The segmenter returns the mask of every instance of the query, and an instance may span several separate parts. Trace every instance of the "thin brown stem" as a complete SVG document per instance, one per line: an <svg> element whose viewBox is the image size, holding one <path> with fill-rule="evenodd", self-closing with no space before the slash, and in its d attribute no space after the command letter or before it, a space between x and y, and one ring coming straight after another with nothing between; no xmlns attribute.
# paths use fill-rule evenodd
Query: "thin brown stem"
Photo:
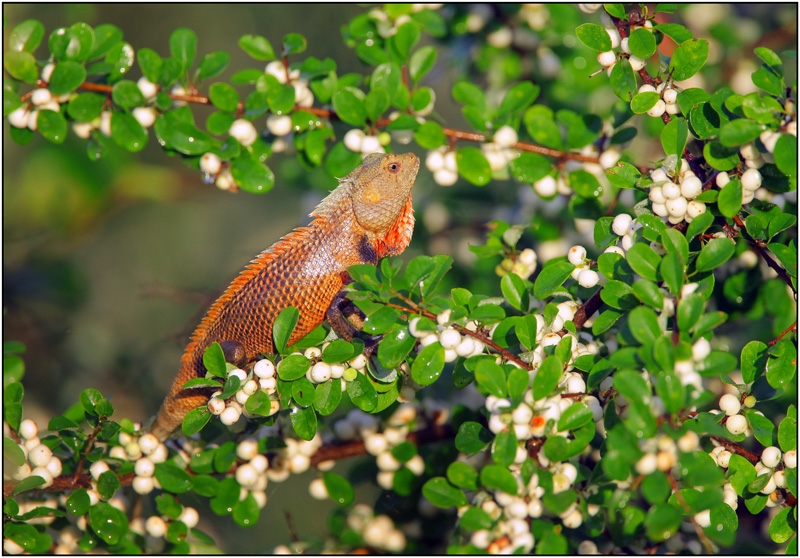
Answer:
<svg viewBox="0 0 800 558"><path fill-rule="evenodd" d="M780 340L788 334L792 332L797 332L797 322L796 322L785 330L776 338L767 343L768 346L773 346L777 344Z"/></svg>
<svg viewBox="0 0 800 558"><path fill-rule="evenodd" d="M735 223L739 228L739 232L745 239L753 250L757 252L766 262L790 288L797 298L797 291L792 283L791 279L785 269L774 260L760 242L753 238L747 233L745 224L737 214L733 219Z"/></svg>

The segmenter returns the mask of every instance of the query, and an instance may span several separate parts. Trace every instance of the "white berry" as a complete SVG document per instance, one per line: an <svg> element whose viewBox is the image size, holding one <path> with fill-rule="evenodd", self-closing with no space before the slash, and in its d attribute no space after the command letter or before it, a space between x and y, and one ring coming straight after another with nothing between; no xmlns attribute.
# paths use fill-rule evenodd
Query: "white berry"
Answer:
<svg viewBox="0 0 800 558"><path fill-rule="evenodd" d="M142 127L147 128L151 127L155 123L158 113L153 107L137 107L133 109L132 114L137 121Z"/></svg>
<svg viewBox="0 0 800 558"><path fill-rule="evenodd" d="M293 125L291 116L286 115L270 115L267 119L267 129L273 134L277 136L283 136L288 134L292 131Z"/></svg>
<svg viewBox="0 0 800 558"><path fill-rule="evenodd" d="M777 447L773 446L768 446L762 451L761 458L761 462L767 467L773 469L780 463L781 459L781 451Z"/></svg>
<svg viewBox="0 0 800 558"><path fill-rule="evenodd" d="M688 199L692 199L698 196L702 191L702 182L697 176L689 176L684 178L680 186L680 191L682 196Z"/></svg>
<svg viewBox="0 0 800 558"><path fill-rule="evenodd" d="M662 92L662 97L666 104L675 104L677 100L677 96L678 92L674 89L670 88L668 89L664 89L663 94Z"/></svg>
<svg viewBox="0 0 800 558"><path fill-rule="evenodd" d="M44 467L52 457L52 450L47 446L43 444L39 444L28 452L28 459L33 467ZM104 462L97 462L101 463L105 464ZM109 468L106 466L106 470Z"/></svg>
<svg viewBox="0 0 800 558"><path fill-rule="evenodd" d="M741 409L741 405L740 401L738 397L731 394L725 394L720 398L719 405L720 409L724 412L729 416L737 415Z"/></svg>
<svg viewBox="0 0 800 558"><path fill-rule="evenodd" d="M746 418L742 415L738 415L729 416L727 420L725 425L730 433L736 435L744 433L747 429L748 426Z"/></svg>
<svg viewBox="0 0 800 558"><path fill-rule="evenodd" d="M41 106L47 104L54 98L49 90L44 88L43 88L33 90L30 99L33 104L37 106Z"/></svg>
<svg viewBox="0 0 800 558"><path fill-rule="evenodd" d="M586 258L586 250L583 246L577 245L570 248L568 252L568 261L574 265L580 265Z"/></svg>
<svg viewBox="0 0 800 558"><path fill-rule="evenodd" d="M158 90L158 86L150 81L145 77L141 77L137 82L138 87L145 99L149 99L153 97L157 94Z"/></svg>
<svg viewBox="0 0 800 558"><path fill-rule="evenodd" d="M629 58L630 64L634 72L637 72L644 68L645 64L645 60L644 60L633 55L632 54Z"/></svg>
<svg viewBox="0 0 800 558"><path fill-rule="evenodd" d="M258 137L258 133L254 125L250 121L243 119L239 119L234 121L229 130L229 135L235 139L241 144L245 146L249 146L253 144Z"/></svg>
<svg viewBox="0 0 800 558"><path fill-rule="evenodd" d="M236 407L228 406L220 415L220 419L222 423L229 426L234 424L240 419L241 413Z"/></svg>
<svg viewBox="0 0 800 558"><path fill-rule="evenodd" d="M623 213L616 216L615 217L612 223L612 231L619 236L621 236L627 233L633 219L631 215Z"/></svg>
<svg viewBox="0 0 800 558"><path fill-rule="evenodd" d="M199 165L201 170L211 175L216 175L221 169L222 162L220 158L216 154L212 153L205 153L200 159Z"/></svg>
<svg viewBox="0 0 800 558"><path fill-rule="evenodd" d="M609 67L614 65L617 59L615 51L606 51L598 54L597 57L597 61L604 67Z"/></svg>
<svg viewBox="0 0 800 558"><path fill-rule="evenodd" d="M760 172L756 169L751 168L744 172L741 177L741 182L743 190L755 191L761 186L762 182L762 177Z"/></svg>
<svg viewBox="0 0 800 558"><path fill-rule="evenodd" d="M580 285L585 288L589 288L593 287L597 285L599 281L599 277L598 273L590 269L583 269L580 273L577 280Z"/></svg>
<svg viewBox="0 0 800 558"><path fill-rule="evenodd" d="M514 146L518 141L518 136L516 130L510 126L506 125L500 127L494 135L493 140L497 145L504 148L508 148Z"/></svg>
<svg viewBox="0 0 800 558"><path fill-rule="evenodd" d="M147 457L142 457L136 461L134 471L137 476L144 477L152 477L155 472L155 465L151 459Z"/></svg>

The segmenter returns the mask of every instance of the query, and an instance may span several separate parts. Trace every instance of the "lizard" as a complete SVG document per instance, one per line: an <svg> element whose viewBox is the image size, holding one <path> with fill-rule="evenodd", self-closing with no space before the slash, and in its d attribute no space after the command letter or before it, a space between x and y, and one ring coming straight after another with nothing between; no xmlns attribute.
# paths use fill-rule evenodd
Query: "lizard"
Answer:
<svg viewBox="0 0 800 558"><path fill-rule="evenodd" d="M333 311L349 278L347 268L355 264L376 263L383 257L402 253L410 242L414 225L411 191L419 168L419 159L413 154L388 154L377 153L366 156L362 164L340 181L339 185L309 214L313 219L308 226L296 228L253 259L213 304L195 330L182 356L179 371L149 431L163 442L178 428L189 411L208 403L208 389L182 389L186 381L206 375L202 360L205 349L215 341L222 345L227 358L249 363L261 354L274 352L272 325L279 313L290 305L299 309L299 319L288 343L294 343L328 318L333 323Z"/></svg>

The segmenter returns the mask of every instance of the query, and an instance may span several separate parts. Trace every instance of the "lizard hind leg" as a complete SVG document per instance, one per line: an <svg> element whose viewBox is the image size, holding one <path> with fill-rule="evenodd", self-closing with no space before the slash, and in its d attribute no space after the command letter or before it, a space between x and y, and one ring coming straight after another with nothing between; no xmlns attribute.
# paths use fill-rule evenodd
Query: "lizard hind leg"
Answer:
<svg viewBox="0 0 800 558"><path fill-rule="evenodd" d="M233 340L220 342L220 344L226 361L235 365L240 368L246 366L250 359L249 359L244 346L241 342Z"/></svg>
<svg viewBox="0 0 800 558"><path fill-rule="evenodd" d="M350 341L354 338L358 338L363 340L365 344L364 352L367 357L371 356L377 348L381 336L371 336L362 332L362 330L366 317L361 310L356 307L353 302L346 298L344 289L336 295L326 313L326 318L333 329L340 338Z"/></svg>

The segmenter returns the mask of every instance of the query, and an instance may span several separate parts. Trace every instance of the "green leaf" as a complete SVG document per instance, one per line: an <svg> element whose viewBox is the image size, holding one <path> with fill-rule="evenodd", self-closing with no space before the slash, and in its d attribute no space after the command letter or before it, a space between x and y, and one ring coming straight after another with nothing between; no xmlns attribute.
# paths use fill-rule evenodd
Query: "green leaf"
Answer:
<svg viewBox="0 0 800 558"><path fill-rule="evenodd" d="M39 132L48 140L54 143L59 144L65 141L67 134L67 123L65 118L60 112L56 112L49 110L40 110L38 114L37 124ZM113 123L113 115L112 117L112 125Z"/></svg>
<svg viewBox="0 0 800 558"><path fill-rule="evenodd" d="M364 412L371 412L378 406L378 395L373 385L365 375L359 373L353 381L348 382L346 390L353 404Z"/></svg>
<svg viewBox="0 0 800 558"><path fill-rule="evenodd" d="M628 318L628 324L632 334L637 341L644 345L652 343L662 333L659 325L657 316L653 310L644 306L639 306L631 311Z"/></svg>
<svg viewBox="0 0 800 558"><path fill-rule="evenodd" d="M760 341L751 341L742 348L741 355L741 370L743 382L747 384L754 382L765 370L768 357L768 349L767 345Z"/></svg>
<svg viewBox="0 0 800 558"><path fill-rule="evenodd" d="M53 95L62 95L75 90L86 80L86 70L83 64L71 61L62 61L57 64L53 70L48 86Z"/></svg>
<svg viewBox="0 0 800 558"><path fill-rule="evenodd" d="M85 515L89 510L91 503L90 498L85 488L81 488L74 491L67 499L66 508L68 512L74 515L79 516Z"/></svg>
<svg viewBox="0 0 800 558"><path fill-rule="evenodd" d="M492 449L492 457L495 463L507 467L512 464L516 455L517 445L517 440L515 435L513 429L508 429L498 434L495 439Z"/></svg>
<svg viewBox="0 0 800 558"><path fill-rule="evenodd" d="M700 215L691 222L686 232L686 239L690 240L703 233L710 227L713 222L714 218L710 212L707 212Z"/></svg>
<svg viewBox="0 0 800 558"><path fill-rule="evenodd" d="M565 409L557 423L557 431L575 430L593 421L592 411L587 405L581 402L577 402Z"/></svg>
<svg viewBox="0 0 800 558"><path fill-rule="evenodd" d="M112 101L124 109L129 110L135 107L140 106L144 103L144 98L136 83L129 80L121 80L113 86L112 93Z"/></svg>
<svg viewBox="0 0 800 558"><path fill-rule="evenodd" d="M114 471L108 470L101 474L97 482L97 489L103 499L110 499L121 485L119 479Z"/></svg>
<svg viewBox="0 0 800 558"><path fill-rule="evenodd" d="M508 468L504 466L491 464L486 466L481 470L480 475L481 483L487 488L491 490L499 490L508 494L517 495L517 483L515 478Z"/></svg>
<svg viewBox="0 0 800 558"><path fill-rule="evenodd" d="M182 120L173 113L178 111L172 111L157 118L154 128L157 138L166 147L187 155L201 155L213 149L210 136L198 129L193 123Z"/></svg>
<svg viewBox="0 0 800 558"><path fill-rule="evenodd" d="M531 184L543 178L550 173L552 166L549 160L543 156L537 153L523 152L509 162L509 168L514 178L520 182Z"/></svg>
<svg viewBox="0 0 800 558"><path fill-rule="evenodd" d="M4 436L3 441L3 455L4 459L8 459L11 463L18 467L22 466L26 461L26 455L18 444L9 438Z"/></svg>
<svg viewBox="0 0 800 558"><path fill-rule="evenodd" d="M344 477L331 471L328 471L323 474L323 481L330 497L334 502L341 506L348 506L353 502L355 495L352 484Z"/></svg>
<svg viewBox="0 0 800 558"><path fill-rule="evenodd" d="M709 271L718 267L730 259L733 255L735 251L735 243L731 240L727 238L714 238L707 243L702 249L696 260L696 268L698 272Z"/></svg>
<svg viewBox="0 0 800 558"><path fill-rule="evenodd" d="M611 50L611 40L609 35L603 27L599 25L590 23L585 23L575 29L576 34L581 41L589 48L599 51L607 51Z"/></svg>
<svg viewBox="0 0 800 558"><path fill-rule="evenodd" d="M688 138L688 125L685 118L673 117L669 123L663 129L661 135L661 142L665 152L668 155L678 155L682 154Z"/></svg>
<svg viewBox="0 0 800 558"><path fill-rule="evenodd" d="M304 376L311 366L311 361L303 355L288 355L279 362L277 367L278 375L283 381L292 381Z"/></svg>
<svg viewBox="0 0 800 558"><path fill-rule="evenodd" d="M164 490L178 494L186 492L192 488L192 478L186 471L168 463L158 463L155 468L155 476Z"/></svg>
<svg viewBox="0 0 800 558"><path fill-rule="evenodd" d="M688 39L680 44L671 57L668 71L672 72L672 78L676 81L682 81L688 79L699 71L705 64L707 60L709 52L709 44L707 40L703 39Z"/></svg>
<svg viewBox="0 0 800 558"><path fill-rule="evenodd" d="M307 47L307 41L303 35L296 33L289 33L284 36L283 41L283 56L289 54L300 53L305 51Z"/></svg>
<svg viewBox="0 0 800 558"><path fill-rule="evenodd" d="M6 70L13 77L24 82L34 84L38 78L38 69L35 58L30 52L24 51L17 51L9 50L4 53L4 66Z"/></svg>
<svg viewBox="0 0 800 558"><path fill-rule="evenodd" d="M653 56L656 50L656 41L654 35L651 30L643 27L639 27L632 32L629 37L628 44L631 53L641 59L646 60Z"/></svg>
<svg viewBox="0 0 800 558"><path fill-rule="evenodd" d="M773 72L767 68L761 67L752 74L751 78L753 83L760 89L774 96L779 97L783 95L784 91L783 79L779 77Z"/></svg>
<svg viewBox="0 0 800 558"><path fill-rule="evenodd" d="M661 541L669 539L677 532L680 527L682 519L682 511L678 506L668 503L662 503L653 506L649 509L645 521L647 536L654 541Z"/></svg>
<svg viewBox="0 0 800 558"><path fill-rule="evenodd" d="M466 454L471 455L475 454L481 451L492 441L493 437L492 433L490 432L479 423L470 421L466 421L459 426L455 441L455 446L457 450Z"/></svg>
<svg viewBox="0 0 800 558"><path fill-rule="evenodd" d="M94 30L95 37L91 53L87 60L94 60L103 56L112 48L121 42L123 38L123 32L117 26L109 24L102 24L97 26Z"/></svg>
<svg viewBox="0 0 800 558"><path fill-rule="evenodd" d="M452 95L455 100L460 103L478 108L482 112L485 110L486 102L484 93L482 89L470 82L466 81L460 81L455 83L452 89Z"/></svg>
<svg viewBox="0 0 800 558"><path fill-rule="evenodd" d="M561 132L559 126L555 121L552 109L542 105L535 105L526 110L523 120L528 132L536 143L556 149L562 149L563 145Z"/></svg>
<svg viewBox="0 0 800 558"><path fill-rule="evenodd" d="M148 137L147 132L139 123L132 114L116 111L112 113L111 122L111 136L115 143L129 151L134 152L140 151L146 146Z"/></svg>
<svg viewBox="0 0 800 558"><path fill-rule="evenodd" d="M797 420L795 417L787 416L779 424L777 437L780 448L784 452L794 450L797 448Z"/></svg>
<svg viewBox="0 0 800 558"><path fill-rule="evenodd" d="M758 137L766 128L766 126L755 121L744 118L734 120L723 125L720 129L719 135L722 145L728 147L736 147L752 141Z"/></svg>
<svg viewBox="0 0 800 558"><path fill-rule="evenodd" d="M528 108L536 99L540 91L540 87L530 82L525 81L512 86L505 94L498 110L498 115L512 114L520 112Z"/></svg>
<svg viewBox="0 0 800 558"><path fill-rule="evenodd" d="M481 359L475 367L475 378L477 383L482 389L487 391L491 394L501 398L507 396L506 376L503 368L492 360L486 359Z"/></svg>
<svg viewBox="0 0 800 558"><path fill-rule="evenodd" d="M784 543L794 536L796 536L797 530L797 520L792 515L792 508L786 507L775 515L770 522L768 530L770 538L773 542L780 544Z"/></svg>
<svg viewBox="0 0 800 558"><path fill-rule="evenodd" d="M415 141L422 147L429 150L438 148L446 143L447 139L442 128L439 124L432 121L426 121L415 130L414 135Z"/></svg>
<svg viewBox="0 0 800 558"><path fill-rule="evenodd" d="M227 377L227 372L224 354L222 349L219 343L214 342L206 348L203 355L203 364L208 374L218 377L223 378Z"/></svg>
<svg viewBox="0 0 800 558"><path fill-rule="evenodd" d="M613 91L620 99L627 103L631 101L633 97L637 92L637 84L635 75L628 59L622 59L617 62L612 69L610 77L610 84Z"/></svg>
<svg viewBox="0 0 800 558"><path fill-rule="evenodd" d="M178 28L170 35L169 43L171 56L179 62L183 72L187 72L193 63L196 55L197 39L195 32L187 28Z"/></svg>
<svg viewBox="0 0 800 558"><path fill-rule="evenodd" d="M333 103L334 109L338 117L346 123L355 126L362 126L366 120L367 114L364 104L356 95L351 88L344 88L337 91L333 97Z"/></svg>
<svg viewBox="0 0 800 558"><path fill-rule="evenodd" d="M560 358L554 355L547 356L540 366L539 370L533 380L532 389L533 395L535 400L539 400L549 396L556 387L563 373L563 363Z"/></svg>
<svg viewBox="0 0 800 558"><path fill-rule="evenodd" d="M437 50L432 46L425 46L414 52L409 61L409 73L411 78L414 83L418 83L434 66L437 58Z"/></svg>
<svg viewBox="0 0 800 558"><path fill-rule="evenodd" d="M308 407L313 403L315 394L314 385L306 377L301 377L292 382L292 398L300 407Z"/></svg>
<svg viewBox="0 0 800 558"><path fill-rule="evenodd" d="M162 59L154 50L147 48L143 48L138 51L138 63L143 74L150 82L155 83L159 82L162 64Z"/></svg>
<svg viewBox="0 0 800 558"><path fill-rule="evenodd" d="M679 45L692 38L692 32L682 25L673 23L663 23L655 26L656 30L660 31L674 40Z"/></svg>
<svg viewBox="0 0 800 558"><path fill-rule="evenodd" d="M29 19L15 26L8 37L8 48L12 51L25 51L30 53L34 52L44 37L45 29L42 23L34 19Z"/></svg>
<svg viewBox="0 0 800 558"><path fill-rule="evenodd" d="M645 92L643 93L639 93L634 96L631 101L631 110L636 114L642 114L653 108L660 99L660 95L655 92Z"/></svg>
<svg viewBox="0 0 800 558"><path fill-rule="evenodd" d="M529 300L527 289L524 280L514 273L507 273L501 280L501 289L504 296L515 309L520 310L527 311Z"/></svg>
<svg viewBox="0 0 800 558"><path fill-rule="evenodd" d="M128 532L128 521L124 512L112 506L106 502L100 501L89 509L89 523L94 533L108 545L113 545L119 542L122 537ZM157 467L164 464L158 464Z"/></svg>
<svg viewBox="0 0 800 558"><path fill-rule="evenodd" d="M54 30L50 35L48 44L52 53L57 60L75 60L79 62L86 61L91 53L95 38L93 29L85 23L79 22L68 28L62 28Z"/></svg>
<svg viewBox="0 0 800 558"><path fill-rule="evenodd" d="M230 84L222 82L212 83L209 89L209 97L213 105L224 111L232 112L236 111L239 100L238 92Z"/></svg>
<svg viewBox="0 0 800 558"><path fill-rule="evenodd" d="M712 141L705 144L703 152L705 158L710 165L714 168L721 171L727 171L736 167L740 162L738 149L734 147L725 147L718 141Z"/></svg>
<svg viewBox="0 0 800 558"><path fill-rule="evenodd" d="M636 242L628 251L626 255L627 261L630 266L633 270L644 278L655 282L659 281L658 269L662 258L647 244L640 242Z"/></svg>
<svg viewBox="0 0 800 558"><path fill-rule="evenodd" d="M771 420L757 413L751 409L747 409L745 412L748 422L753 431L753 434L757 441L765 447L773 445L775 434L775 426Z"/></svg>
<svg viewBox="0 0 800 558"><path fill-rule="evenodd" d="M452 507L459 507L467 505L468 501L463 491L453 486L443 477L435 477L430 479L423 485L422 490L423 496L432 504L437 507L445 509Z"/></svg>
<svg viewBox="0 0 800 558"><path fill-rule="evenodd" d="M181 427L183 434L187 436L191 436L201 430L207 424L211 417L211 414L207 407L202 407L191 410L187 413L182 422Z"/></svg>
<svg viewBox="0 0 800 558"><path fill-rule="evenodd" d="M250 492L244 499L239 501L233 506L232 513L232 517L237 524L242 527L247 527L254 526L257 522L260 515L260 509L254 496Z"/></svg>
<svg viewBox="0 0 800 558"><path fill-rule="evenodd" d="M309 440L313 439L317 432L318 424L316 413L312 407L303 408L299 407L292 407L290 415L290 420L293 428L298 437L304 440ZM309 391L312 398L314 393L312 387ZM356 382L350 382L348 386L352 384ZM297 382L292 383L296 384Z"/></svg>
<svg viewBox="0 0 800 558"><path fill-rule="evenodd" d="M738 361L735 355L723 351L713 350L704 360L696 364L695 369L701 376L708 377L712 377L731 372L737 367Z"/></svg>
<svg viewBox="0 0 800 558"><path fill-rule="evenodd" d="M669 481L664 473L660 471L655 471L642 479L641 488L642 494L647 501L651 504L660 504L666 502L671 492Z"/></svg>
<svg viewBox="0 0 800 558"><path fill-rule="evenodd" d="M638 302L635 297L631 288L625 282L610 279L600 293L602 301L613 308L625 310L638 306Z"/></svg>
<svg viewBox="0 0 800 558"><path fill-rule="evenodd" d="M229 63L230 59L230 55L225 51L215 51L204 56L201 60L198 69L198 78L199 80L216 77L223 72Z"/></svg>
<svg viewBox="0 0 800 558"><path fill-rule="evenodd" d="M90 122L100 116L105 102L105 97L96 93L84 93L76 96L70 101L67 107L67 113L73 119L80 122Z"/></svg>
<svg viewBox="0 0 800 558"><path fill-rule="evenodd" d="M447 471L447 479L455 486L469 490L478 490L478 474L473 466L463 462L456 461L449 464Z"/></svg>
<svg viewBox="0 0 800 558"><path fill-rule="evenodd" d="M424 348L417 356L412 364L411 371L411 376L414 381L422 386L430 385L438 379L444 367L445 362L444 357L444 350L438 342L434 342Z"/></svg>
<svg viewBox="0 0 800 558"><path fill-rule="evenodd" d="M602 195L603 189L596 177L587 171L582 169L578 169L569 173L568 178L569 184L578 195L585 198L597 198Z"/></svg>
<svg viewBox="0 0 800 558"><path fill-rule="evenodd" d="M111 66L109 73L109 82L112 83L122 78L130 69L134 63L135 55L133 47L128 43L121 42L111 48L107 53L105 57L105 62Z"/></svg>
<svg viewBox="0 0 800 558"><path fill-rule="evenodd" d="M702 314L705 306L703 298L698 293L691 293L680 300L677 310L677 316L678 326L681 331L688 331L697 321Z"/></svg>
<svg viewBox="0 0 800 558"><path fill-rule="evenodd" d="M660 311L663 307L663 296L661 292L654 282L645 279L641 279L633 283L631 287L632 292L640 301L649 306ZM662 260L662 269L663 265L664 260Z"/></svg>
<svg viewBox="0 0 800 558"><path fill-rule="evenodd" d="M482 186L488 184L492 178L492 172L489 163L481 150L473 147L459 148L456 154L456 158L459 174L472 183L478 186Z"/></svg>
<svg viewBox="0 0 800 558"><path fill-rule="evenodd" d="M770 349L770 355L767 361L766 372L766 377L769 385L776 389L781 388L791 382L795 375L797 367L796 362L796 351L793 344L788 339L783 339Z"/></svg>
<svg viewBox="0 0 800 558"><path fill-rule="evenodd" d="M536 279L534 283L534 297L540 300L544 299L552 295L570 276L575 266L567 261L562 260L545 266Z"/></svg>
<svg viewBox="0 0 800 558"><path fill-rule="evenodd" d="M231 165L231 172L237 186L246 191L252 193L265 193L273 188L275 181L275 176L271 169L257 160L246 157L241 157L234 160Z"/></svg>
<svg viewBox="0 0 800 558"><path fill-rule="evenodd" d="M265 38L259 35L243 35L238 42L239 47L247 53L251 57L257 60L270 61L276 58L272 47L269 41Z"/></svg>
<svg viewBox="0 0 800 558"><path fill-rule="evenodd" d="M793 177L797 177L797 138L790 134L782 134L776 144L773 153L775 163L780 171L788 176Z"/></svg>
<svg viewBox="0 0 800 558"><path fill-rule="evenodd" d="M720 213L725 216L731 218L738 214L742 207L742 188L741 181L737 180L730 180L722 189L719 194L717 203Z"/></svg>

